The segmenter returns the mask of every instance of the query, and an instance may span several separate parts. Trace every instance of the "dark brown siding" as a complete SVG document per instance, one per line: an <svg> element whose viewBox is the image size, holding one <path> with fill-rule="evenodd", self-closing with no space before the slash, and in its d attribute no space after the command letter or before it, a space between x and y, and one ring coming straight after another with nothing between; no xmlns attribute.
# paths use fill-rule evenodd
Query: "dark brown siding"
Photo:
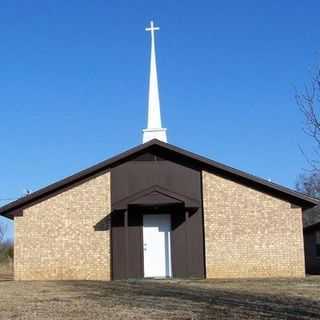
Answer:
<svg viewBox="0 0 320 320"><path fill-rule="evenodd" d="M316 252L316 231L320 229L320 225L319 228L304 232L304 241L305 253L306 273L309 274L320 274L320 257L317 257Z"/></svg>
<svg viewBox="0 0 320 320"><path fill-rule="evenodd" d="M172 272L174 277L181 278L185 278L189 276L188 271L188 261L187 234L187 230L185 220L185 212L181 210L172 215L172 230L171 235L172 241L171 245L172 249Z"/></svg>
<svg viewBox="0 0 320 320"><path fill-rule="evenodd" d="M188 261L188 275L191 277L203 278L204 274L204 240L200 241L200 239L204 239L203 228L203 218L202 213L200 209L197 211L188 213L187 233L188 237L188 242L187 240L189 250Z"/></svg>
<svg viewBox="0 0 320 320"><path fill-rule="evenodd" d="M158 154L154 153L141 154L138 158L123 163L111 169L111 200L112 204L124 199L153 186L159 186L175 193L183 195L186 197L198 200L199 204L202 204L201 191L201 170L186 162L180 163L178 159L166 159L165 154ZM172 224L172 264L174 277L204 277L204 255L202 210L201 206L194 212L189 214L188 223L186 221L186 217L185 208L179 207L171 207L166 209L171 214ZM142 224L142 215L144 212L141 207L140 214L133 214L133 210L129 208L128 217L129 221L128 233L127 258L120 257L120 255L126 254L125 245L116 243L126 241L125 231L116 231L116 237L112 231L112 246L121 250L121 253L116 251L116 249L112 249L113 268L121 271L114 270L113 275L115 280L121 277L128 278L143 277ZM120 264L127 260L129 261L127 273L124 275L125 270ZM124 224L118 229L124 228Z"/></svg>
<svg viewBox="0 0 320 320"><path fill-rule="evenodd" d="M203 238L203 222L201 213L199 208L196 212L180 211L182 210L177 211L172 217L172 246L174 254L172 260L173 275L176 277L191 277L200 278L204 277L204 257L203 253L204 247L204 242L199 240Z"/></svg>
<svg viewBox="0 0 320 320"><path fill-rule="evenodd" d="M143 247L142 224L142 215L138 212L129 209L128 220L128 263L129 261L128 268L128 278L142 278L144 273L143 272Z"/></svg>
<svg viewBox="0 0 320 320"><path fill-rule="evenodd" d="M112 242L111 246L112 250L112 279L123 279L127 278L127 272L126 249L126 241L124 241L125 237L124 218L124 212L117 211L112 213L111 223L112 227L111 232Z"/></svg>

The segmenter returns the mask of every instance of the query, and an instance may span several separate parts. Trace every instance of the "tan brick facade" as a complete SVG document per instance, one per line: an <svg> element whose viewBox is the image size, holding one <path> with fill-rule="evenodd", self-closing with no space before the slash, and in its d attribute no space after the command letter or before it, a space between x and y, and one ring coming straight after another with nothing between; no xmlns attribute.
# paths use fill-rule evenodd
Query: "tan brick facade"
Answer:
<svg viewBox="0 0 320 320"><path fill-rule="evenodd" d="M203 188L206 270L208 278L257 277L303 277L305 273L304 258L302 216L301 208L292 208L290 203L281 200L237 183L207 172L202 172Z"/></svg>
<svg viewBox="0 0 320 320"><path fill-rule="evenodd" d="M290 203L210 173L202 171L205 244L206 274L208 278L255 277L301 277L305 275L301 208L293 208ZM111 212L110 172L106 172L90 178L71 187L31 205L23 210L23 216L15 216L15 280L75 280L79 279L98 280L109 280L111 276L111 243L109 226L105 219Z"/></svg>
<svg viewBox="0 0 320 320"><path fill-rule="evenodd" d="M110 231L106 229L99 231L94 228L100 221L100 226L106 224L108 228L105 217L111 212L110 185L110 173L103 173L74 186L39 202L23 210L23 216L15 218L15 280L54 280L73 279L110 280Z"/></svg>

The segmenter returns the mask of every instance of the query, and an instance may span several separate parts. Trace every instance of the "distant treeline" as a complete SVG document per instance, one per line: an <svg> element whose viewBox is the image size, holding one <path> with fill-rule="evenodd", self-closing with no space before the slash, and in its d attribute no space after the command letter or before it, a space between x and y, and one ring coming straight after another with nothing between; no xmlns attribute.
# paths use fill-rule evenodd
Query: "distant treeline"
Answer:
<svg viewBox="0 0 320 320"><path fill-rule="evenodd" d="M0 263L9 262L7 261L13 260L14 252L13 247L13 243L10 241L5 241L0 243Z"/></svg>

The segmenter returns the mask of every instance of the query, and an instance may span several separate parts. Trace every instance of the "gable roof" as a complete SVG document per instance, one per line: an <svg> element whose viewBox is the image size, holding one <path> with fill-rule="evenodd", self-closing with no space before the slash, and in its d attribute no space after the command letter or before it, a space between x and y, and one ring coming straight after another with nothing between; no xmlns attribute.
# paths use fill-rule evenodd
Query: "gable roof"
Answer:
<svg viewBox="0 0 320 320"><path fill-rule="evenodd" d="M162 187L157 185L155 185L150 187L122 199L116 202L112 205L113 209L118 210L125 209L128 205L135 206L147 206L151 204L153 205L155 204L158 206L164 205L183 204L188 208L197 208L201 205L198 200L173 192Z"/></svg>
<svg viewBox="0 0 320 320"><path fill-rule="evenodd" d="M119 164L144 152L156 149L186 162L193 163L201 167L202 169L226 176L231 179L235 179L239 182L243 184L249 185L254 188L287 200L304 208L310 208L320 203L319 200L298 192L263 179L201 156L167 143L162 142L158 140L154 139L146 143L142 144L135 147L97 164L89 168L79 172L32 193L10 203L0 207L0 214L9 218L14 217L14 212L57 191L87 178L97 173L102 172Z"/></svg>

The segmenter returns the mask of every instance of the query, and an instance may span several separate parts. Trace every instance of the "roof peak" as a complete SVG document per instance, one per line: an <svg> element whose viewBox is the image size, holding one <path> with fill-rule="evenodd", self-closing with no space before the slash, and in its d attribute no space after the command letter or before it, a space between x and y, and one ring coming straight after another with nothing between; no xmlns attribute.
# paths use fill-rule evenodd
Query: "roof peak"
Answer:
<svg viewBox="0 0 320 320"><path fill-rule="evenodd" d="M12 218L13 213L25 206L53 193L60 189L78 182L90 177L97 173L102 172L119 164L138 153L149 150L147 149L153 146L156 146L165 150L170 158L174 156L179 160L183 160L191 161L199 166L199 170L205 170L217 174L226 176L227 179L236 179L239 183L247 185L260 190L263 192L276 194L280 198L285 198L290 200L289 202L293 203L305 208L309 208L320 203L319 200L282 186L233 168L178 147L164 142L157 139L153 139L145 143L137 146L106 160L99 163L91 167L41 189L10 203L0 207L0 215Z"/></svg>

